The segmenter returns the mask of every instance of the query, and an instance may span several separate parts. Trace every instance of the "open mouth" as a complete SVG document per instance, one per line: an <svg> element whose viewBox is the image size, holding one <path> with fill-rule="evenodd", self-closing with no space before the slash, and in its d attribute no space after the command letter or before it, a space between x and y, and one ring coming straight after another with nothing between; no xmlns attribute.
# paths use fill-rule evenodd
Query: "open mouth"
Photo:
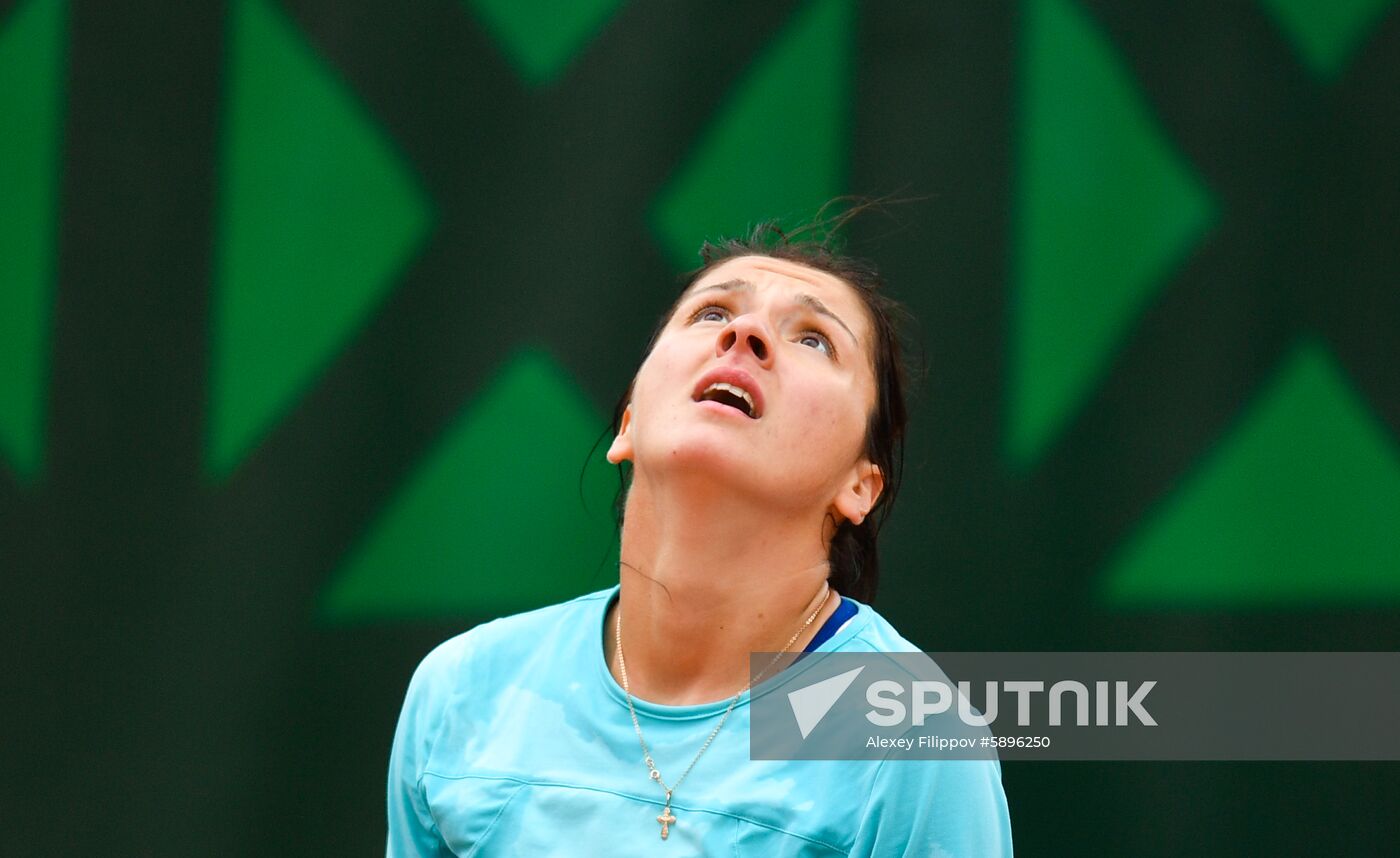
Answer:
<svg viewBox="0 0 1400 858"><path fill-rule="evenodd" d="M751 419L757 419L757 410L752 395L738 386L724 382L715 382L706 387L694 401L710 401L719 403L739 410Z"/></svg>

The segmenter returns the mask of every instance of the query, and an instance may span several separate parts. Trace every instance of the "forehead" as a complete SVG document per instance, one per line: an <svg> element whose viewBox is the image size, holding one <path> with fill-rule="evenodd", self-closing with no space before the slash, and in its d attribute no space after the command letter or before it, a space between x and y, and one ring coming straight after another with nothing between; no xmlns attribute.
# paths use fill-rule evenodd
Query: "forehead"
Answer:
<svg viewBox="0 0 1400 858"><path fill-rule="evenodd" d="M681 300L707 287L736 280L746 281L759 291L777 290L794 295L807 294L819 300L844 321L858 337L863 345L868 341L868 322L864 302L850 285L839 277L794 261L764 256L741 256L726 260L705 273L686 291Z"/></svg>

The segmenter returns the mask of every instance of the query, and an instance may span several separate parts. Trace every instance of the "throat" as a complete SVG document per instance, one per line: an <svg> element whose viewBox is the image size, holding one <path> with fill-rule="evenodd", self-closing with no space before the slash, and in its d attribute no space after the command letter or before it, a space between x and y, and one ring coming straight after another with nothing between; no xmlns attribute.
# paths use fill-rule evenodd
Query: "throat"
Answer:
<svg viewBox="0 0 1400 858"><path fill-rule="evenodd" d="M650 610L650 600L630 600L626 585L608 612L604 638L606 662L618 686L629 686L632 697L656 704L673 706L700 705L729 701L750 685L752 653L778 653L785 648L790 657L772 663L763 679L770 678L790 662L791 656L802 651L839 604L840 597L830 590L808 598L795 612L771 606L707 625L681 624L691 630L689 634L673 634L664 615ZM617 656L618 609L622 608L622 661ZM628 673L624 684L623 659Z"/></svg>

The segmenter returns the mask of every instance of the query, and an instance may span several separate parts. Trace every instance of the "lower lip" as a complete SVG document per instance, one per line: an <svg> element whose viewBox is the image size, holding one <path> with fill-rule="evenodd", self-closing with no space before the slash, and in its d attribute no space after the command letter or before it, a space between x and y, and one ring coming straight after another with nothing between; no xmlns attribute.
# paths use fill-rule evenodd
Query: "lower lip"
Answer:
<svg viewBox="0 0 1400 858"><path fill-rule="evenodd" d="M750 421L753 419L738 409L715 401L707 400L700 400L696 404L708 411L740 419L746 421Z"/></svg>

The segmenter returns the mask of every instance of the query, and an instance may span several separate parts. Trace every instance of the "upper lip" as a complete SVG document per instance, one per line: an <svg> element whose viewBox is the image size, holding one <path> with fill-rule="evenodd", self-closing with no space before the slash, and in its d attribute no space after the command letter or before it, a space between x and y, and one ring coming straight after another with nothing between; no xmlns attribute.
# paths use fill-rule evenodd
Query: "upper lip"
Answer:
<svg viewBox="0 0 1400 858"><path fill-rule="evenodd" d="M714 369L702 376L692 392L692 399L698 401L703 393L714 383L727 383L743 389L751 396L754 405L752 418L757 419L764 413L764 399L761 389L753 376L738 367L728 366Z"/></svg>

